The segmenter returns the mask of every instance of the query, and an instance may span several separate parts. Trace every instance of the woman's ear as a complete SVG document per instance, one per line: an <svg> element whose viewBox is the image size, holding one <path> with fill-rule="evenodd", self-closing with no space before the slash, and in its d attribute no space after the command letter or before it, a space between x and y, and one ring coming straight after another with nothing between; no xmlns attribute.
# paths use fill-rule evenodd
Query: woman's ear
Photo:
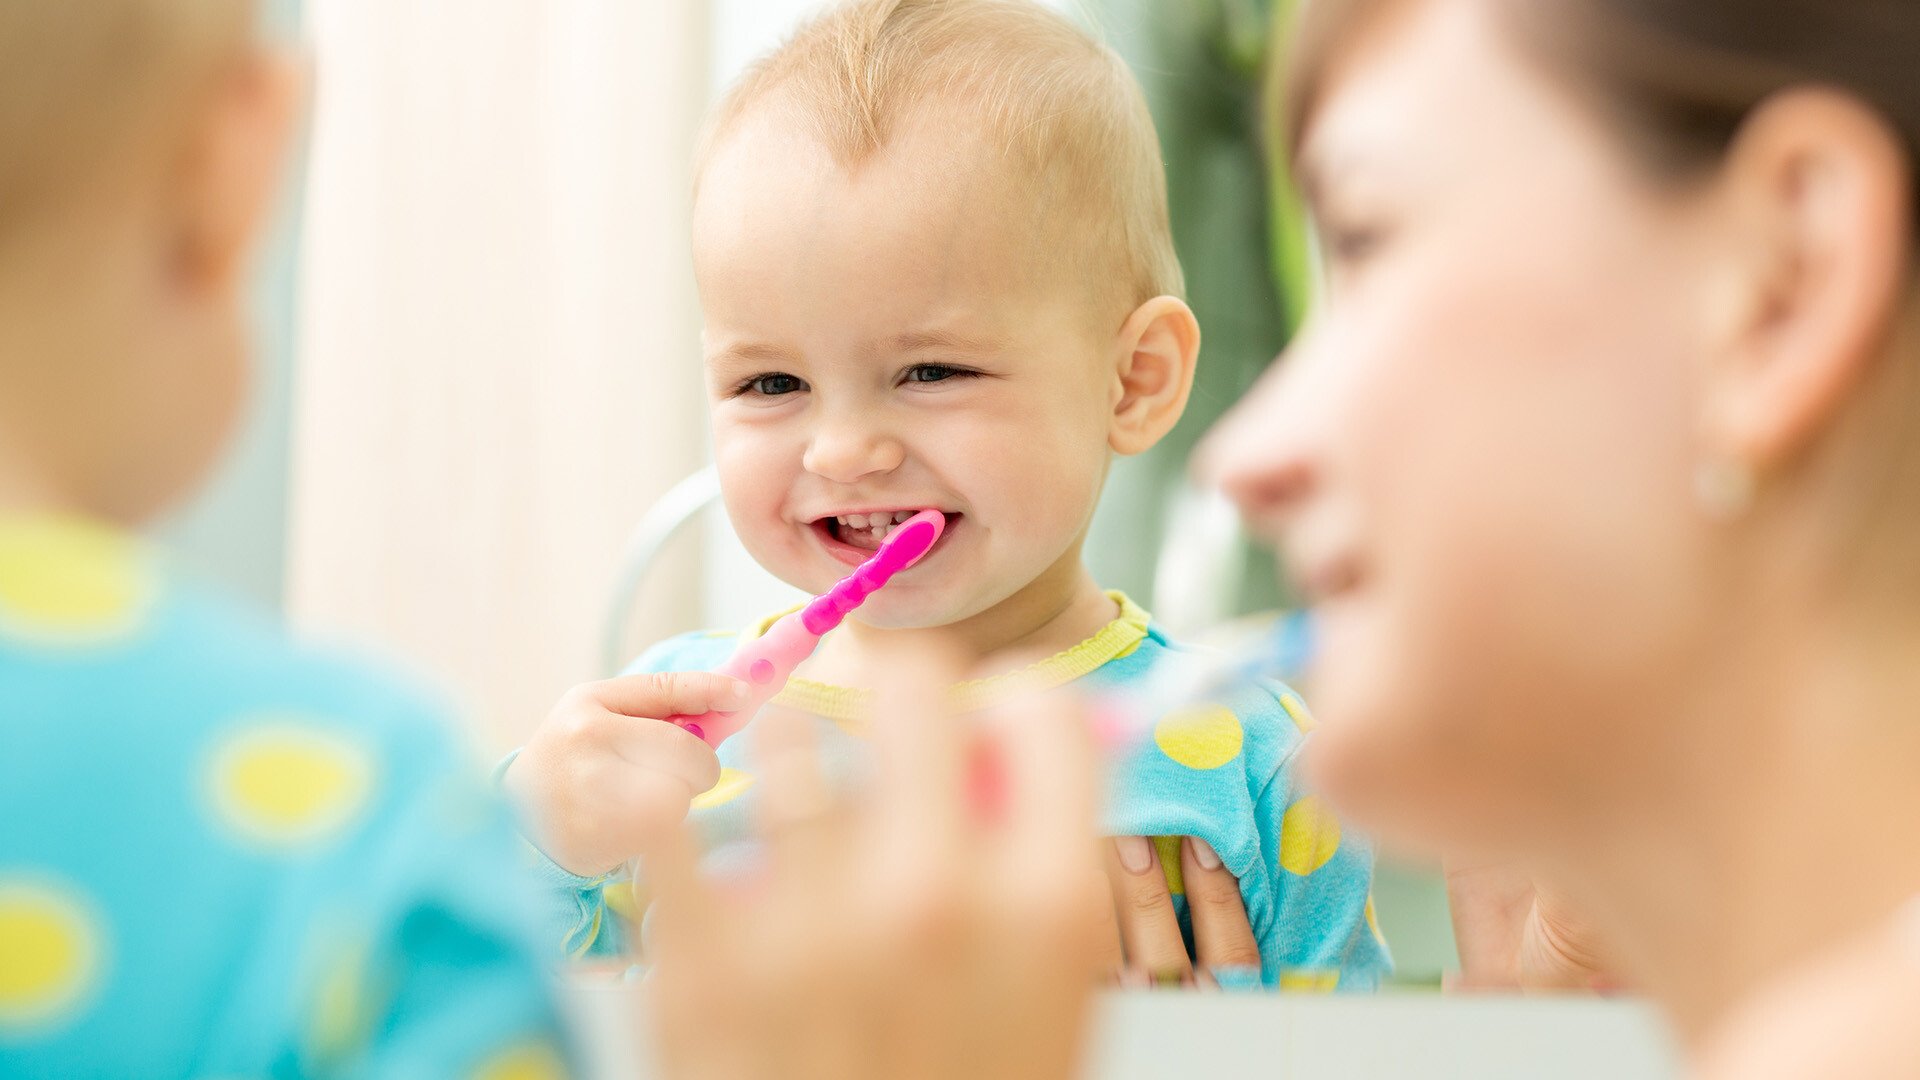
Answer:
<svg viewBox="0 0 1920 1080"><path fill-rule="evenodd" d="M1178 297L1161 296L1145 302L1130 315L1118 337L1109 444L1116 453L1133 456L1151 448L1173 428L1183 414L1191 391L1201 340L1200 327L1190 307Z"/></svg>
<svg viewBox="0 0 1920 1080"><path fill-rule="evenodd" d="M197 291L222 292L237 287L281 187L283 168L305 96L307 78L305 62L291 53L259 49L243 58L220 83L198 119L179 182L178 267L185 273L187 286Z"/></svg>
<svg viewBox="0 0 1920 1080"><path fill-rule="evenodd" d="M1708 453L1763 476L1798 455L1830 426L1883 351L1905 296L1912 239L1912 168L1900 139L1872 109L1838 90L1808 89L1784 92L1762 105L1742 128L1727 159L1722 184L1732 211L1737 302L1707 382L1705 436Z"/></svg>

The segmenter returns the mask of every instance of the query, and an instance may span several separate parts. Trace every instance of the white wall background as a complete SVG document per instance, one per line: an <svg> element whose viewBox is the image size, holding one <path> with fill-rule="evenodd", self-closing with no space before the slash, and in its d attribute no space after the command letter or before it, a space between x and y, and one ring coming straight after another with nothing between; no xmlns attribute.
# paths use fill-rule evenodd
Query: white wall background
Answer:
<svg viewBox="0 0 1920 1080"><path fill-rule="evenodd" d="M598 629L626 531L652 499L702 461L695 309L687 249L687 159L707 90L705 6L614 0L308 0L319 75L301 275L288 576L288 612L305 629L371 642L420 664L449 689L495 749L519 742L567 686L596 676ZM661 636L696 602L689 573L669 575L635 637Z"/></svg>

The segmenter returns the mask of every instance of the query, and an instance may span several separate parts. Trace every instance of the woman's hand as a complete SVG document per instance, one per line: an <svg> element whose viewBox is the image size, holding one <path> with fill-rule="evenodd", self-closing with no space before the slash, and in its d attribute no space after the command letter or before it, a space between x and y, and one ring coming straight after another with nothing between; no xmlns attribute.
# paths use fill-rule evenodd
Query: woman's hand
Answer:
<svg viewBox="0 0 1920 1080"><path fill-rule="evenodd" d="M1113 923L1106 929L1105 971L1118 972L1120 985L1134 987L1157 985L1217 986L1216 972L1258 975L1261 959L1236 879L1204 840L1184 837L1179 845L1183 883L1191 917L1199 971L1190 963L1156 846L1148 837L1118 837L1109 843L1106 869L1111 890Z"/></svg>
<svg viewBox="0 0 1920 1080"><path fill-rule="evenodd" d="M575 874L593 878L638 855L649 839L674 828L686 817L692 798L714 786L721 771L713 749L687 731L656 718L736 707L747 698L745 685L720 674L690 672L626 676L577 686L563 697L506 771L502 784L530 815L540 848L558 865Z"/></svg>
<svg viewBox="0 0 1920 1080"><path fill-rule="evenodd" d="M1596 931L1562 894L1539 884L1527 869L1507 862L1477 863L1449 862L1446 868L1448 894L1462 970L1451 986L1459 989L1526 990L1612 990L1620 984L1610 972Z"/></svg>
<svg viewBox="0 0 1920 1080"><path fill-rule="evenodd" d="M923 699L882 711L874 732L880 759L871 800L853 808L837 803L821 774L806 721L790 716L762 716L754 732L767 859L760 875L727 890L701 877L690 838L678 833L645 857L655 899L649 1000L665 1075L673 1077L924 1078L958 1077L1062 1078L1074 1075L1093 987L1099 937L1093 758L1078 717L1053 706L1032 708L976 734ZM944 686L944 672L913 681L914 685ZM994 763L984 783L976 767L981 760Z"/></svg>

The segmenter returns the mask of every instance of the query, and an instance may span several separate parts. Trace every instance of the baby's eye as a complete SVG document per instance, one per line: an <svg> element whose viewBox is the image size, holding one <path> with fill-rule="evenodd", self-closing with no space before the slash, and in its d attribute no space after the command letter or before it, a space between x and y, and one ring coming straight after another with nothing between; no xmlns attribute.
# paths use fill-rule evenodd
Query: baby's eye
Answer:
<svg viewBox="0 0 1920 1080"><path fill-rule="evenodd" d="M980 373L972 370L944 365L932 364L922 364L911 367L903 373L902 381L908 383L937 383L959 378L977 377Z"/></svg>
<svg viewBox="0 0 1920 1080"><path fill-rule="evenodd" d="M775 372L758 375L744 381L735 389L735 396L751 394L767 397L778 397L804 391L807 387L803 380L788 374Z"/></svg>

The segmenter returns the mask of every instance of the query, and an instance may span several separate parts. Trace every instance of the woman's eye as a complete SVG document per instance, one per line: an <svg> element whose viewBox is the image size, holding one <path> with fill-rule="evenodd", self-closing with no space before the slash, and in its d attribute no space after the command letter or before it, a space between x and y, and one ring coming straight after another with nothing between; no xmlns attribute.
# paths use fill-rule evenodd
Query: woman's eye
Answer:
<svg viewBox="0 0 1920 1080"><path fill-rule="evenodd" d="M1332 263L1350 266L1364 261L1377 252L1385 238L1384 230L1369 227L1329 228L1322 234L1327 256Z"/></svg>
<svg viewBox="0 0 1920 1080"><path fill-rule="evenodd" d="M972 370L936 364L922 364L909 368L902 376L903 381L909 383L937 383L959 378L977 377L979 373Z"/></svg>
<svg viewBox="0 0 1920 1080"><path fill-rule="evenodd" d="M768 373L753 377L740 384L737 394L749 393L767 397L778 397L800 392L806 389L806 385L800 378L784 373Z"/></svg>

